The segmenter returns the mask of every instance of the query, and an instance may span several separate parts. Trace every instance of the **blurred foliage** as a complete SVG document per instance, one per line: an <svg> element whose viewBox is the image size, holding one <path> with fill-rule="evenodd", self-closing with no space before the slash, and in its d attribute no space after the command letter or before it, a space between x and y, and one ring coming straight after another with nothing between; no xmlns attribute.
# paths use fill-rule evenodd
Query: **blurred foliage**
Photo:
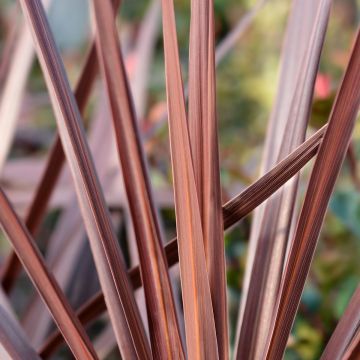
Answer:
<svg viewBox="0 0 360 360"><path fill-rule="evenodd" d="M220 136L221 174L225 198L247 185L257 177L268 119L277 88L277 80L283 36L290 4L290 0L269 0L248 31L217 69L217 102ZM336 325L360 279L360 194L353 185L346 161L331 201L308 280L304 292L285 358L310 360L318 358ZM347 59L359 18L360 0L335 0L333 7L319 72L323 80L321 87L315 89L313 112L310 123L312 130L321 127L327 120ZM88 6L86 0L68 1L56 0L50 11L50 21L60 48L71 83L75 83L91 36ZM231 334L233 340L245 266L251 216L226 233L225 238L228 269L227 273ZM216 40L218 44L236 23L254 4L255 0L215 0ZM154 185L171 182L171 172L169 164L167 126L160 128L156 133L148 154L152 169ZM150 113L156 105L165 101L164 63L161 37L158 38L150 75L148 108ZM187 80L190 0L175 0L176 14L180 53L185 84ZM119 28L135 34L147 9L149 0L124 0L119 15ZM46 102L30 112L25 126L44 131L51 137L55 129L54 119L50 105ZM44 95L46 89L39 65L34 63L27 89L28 93L35 97ZM0 0L0 51L2 50L8 26L7 20L15 2L8 0ZM174 213L171 208L162 211L168 239L174 234ZM357 123L353 140L356 155L360 160L360 127ZM299 199L303 196L309 174L309 168L303 174ZM25 156L15 146L11 156ZM0 250L6 247L0 233ZM93 107L96 99L92 99L89 109ZM39 152L44 153L48 148L41 148ZM68 12L70 4L75 11Z"/></svg>

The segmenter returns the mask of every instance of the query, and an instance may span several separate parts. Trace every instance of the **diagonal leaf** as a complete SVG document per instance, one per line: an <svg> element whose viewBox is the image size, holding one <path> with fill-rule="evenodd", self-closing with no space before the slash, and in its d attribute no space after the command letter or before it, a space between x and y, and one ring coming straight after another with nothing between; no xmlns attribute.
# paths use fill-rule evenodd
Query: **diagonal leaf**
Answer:
<svg viewBox="0 0 360 360"><path fill-rule="evenodd" d="M73 306L77 307L87 299L87 295L93 295L93 291L98 290L98 281L92 283L77 281L81 275L84 264L92 263L87 276L92 277L96 275L96 269L91 261L91 252L87 242L85 227L83 223L75 191L65 204L47 242L45 261L66 295ZM101 87L97 93L101 95L97 103L95 112L90 124L87 135L91 152L97 155L93 158L102 184L106 188L108 182L104 177L109 151L113 149L113 141L103 142L104 136L111 136L111 128L104 126L104 116L108 116L105 106L105 96ZM50 315L45 311L41 299L35 293L31 300L26 307L22 316L22 325L33 345L39 347L45 340L48 334L51 323ZM112 217L115 222L115 226L117 226L116 218ZM36 328L32 325L37 322Z"/></svg>
<svg viewBox="0 0 360 360"><path fill-rule="evenodd" d="M191 10L189 68L189 113L188 117L190 140L195 180L202 224L204 245L217 337L220 359L229 359L229 345L227 316L225 246L224 244L219 162L218 135L217 127L216 106L215 63L214 34L214 15L213 2L209 0L200 1L191 0Z"/></svg>
<svg viewBox="0 0 360 360"><path fill-rule="evenodd" d="M38 249L36 248L30 235L15 213L2 190L0 188L0 222L3 229L21 260L28 273L48 307L54 319L75 356L80 359L85 358L97 358L97 357L87 336L79 321L65 298L55 279L47 269L44 261Z"/></svg>
<svg viewBox="0 0 360 360"><path fill-rule="evenodd" d="M63 65L57 50L42 7L38 0L22 0L21 4L34 38L38 55L45 77L55 112L59 132L75 185L79 203L90 242L101 285L104 292L106 302L119 346L125 358L141 357L145 359L150 358L150 351L149 346L122 259L115 234L95 170L86 139L80 114L68 82Z"/></svg>
<svg viewBox="0 0 360 360"><path fill-rule="evenodd" d="M93 12L97 29L97 49L106 86L112 113L112 118L128 202L132 218L139 255L141 274L145 293L151 341L154 357L161 359L175 358L180 359L184 357L169 275L161 238L159 224L154 204L142 146L131 95L122 57L110 0L93 0Z"/></svg>
<svg viewBox="0 0 360 360"><path fill-rule="evenodd" d="M79 306L83 301L87 299L87 295L98 289L98 284L96 280L92 283L75 281L79 278L83 268L91 259L90 247L86 244L87 241L85 229L77 202L76 193L74 193L69 200L63 209L49 238L46 251L46 261L60 286L67 295L69 299L74 306ZM95 154L94 160L102 185L106 188L109 182L104 174L107 167L109 150L113 150L113 141L103 142L104 137L111 137L111 128L104 126L104 116L108 115L107 110L104 115L105 108L104 103L105 97L101 88L101 97L98 103L94 118L92 120L88 132L88 139L91 151ZM33 344L37 346L41 345L47 336L50 323L50 318L48 313L43 310L39 297L35 296L26 308L24 315L22 317L22 324ZM88 276L93 277L96 273L96 268L91 268L88 272ZM39 325L35 328L33 326L35 321ZM117 226L116 218L111 217L115 222L115 226Z"/></svg>
<svg viewBox="0 0 360 360"><path fill-rule="evenodd" d="M294 178L264 204L260 211L261 217L255 219L251 239L251 257L247 267L246 281L247 287L242 298L236 358L240 359L245 358L260 358L263 354L269 329L269 325L276 301L280 284L296 198L298 183L298 174ZM275 105L274 113L280 117L269 120L275 124L272 129L276 132L283 131L283 137L280 141L280 148L270 150L268 157L274 157L274 152L278 151L276 162L280 161L304 140L312 103L313 91L320 57L329 18L331 0L296 0L293 5L293 9L289 22L285 47L285 55L295 42L300 47L306 46L306 51L297 55L301 55L301 60L296 59L298 64L293 68L293 75L297 77L293 87L288 89L291 94L283 98L284 85L280 83L279 96ZM302 24L302 31L292 34L293 29L302 21L305 12L307 21ZM282 77L287 72L289 68L283 68ZM270 138L274 138L277 134L269 133ZM291 60L292 53L286 60ZM252 252L255 248L256 257ZM283 110L288 107L288 111Z"/></svg>
<svg viewBox="0 0 360 360"><path fill-rule="evenodd" d="M266 354L266 359L277 359L283 356L288 338L300 300L301 295L315 249L329 200L349 144L360 102L360 32L358 32L352 54L330 116L329 124L319 149L309 183L308 188L285 269L278 302L270 335L269 345Z"/></svg>
<svg viewBox="0 0 360 360"><path fill-rule="evenodd" d="M306 141L274 168L238 195L232 199L223 206L224 227L226 229L234 225L275 192L315 156L327 126L327 124ZM91 299L80 308L77 314L81 322L84 324L88 323L96 318L106 310L104 299L102 293L100 292ZM42 348L41 352L41 356L48 357L62 341L61 335L55 332L49 338ZM177 239L176 238L165 245L165 251L169 268L178 262ZM134 267L128 272L134 289L141 287L141 281L140 272L138 267Z"/></svg>
<svg viewBox="0 0 360 360"><path fill-rule="evenodd" d="M224 205L223 209L224 217L224 228L226 229L234 224L257 207L274 193L305 166L316 154L325 132L327 128L327 124L303 143L294 151L272 169L234 198Z"/></svg>
<svg viewBox="0 0 360 360"><path fill-rule="evenodd" d="M360 328L360 286L358 286L347 307L339 322L334 331L321 357L321 360L327 360L340 359L344 353L356 333Z"/></svg>

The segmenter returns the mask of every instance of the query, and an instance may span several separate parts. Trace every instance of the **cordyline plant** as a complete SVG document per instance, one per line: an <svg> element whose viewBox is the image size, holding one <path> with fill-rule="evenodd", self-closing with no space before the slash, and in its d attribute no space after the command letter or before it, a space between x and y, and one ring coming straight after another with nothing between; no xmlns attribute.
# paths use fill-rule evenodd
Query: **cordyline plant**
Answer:
<svg viewBox="0 0 360 360"><path fill-rule="evenodd" d="M105 328L103 338L114 338L123 359L279 359L283 357L315 250L330 197L349 145L360 102L360 33L356 34L350 57L327 124L305 141L305 137L311 110L315 81L329 18L331 0L294 0L286 31L278 92L268 126L260 178L226 203L222 204L219 164L216 100L215 68L266 1L259 1L216 49L214 38L214 5L212 0L191 0L191 15L189 49L189 82L185 92L180 65L173 0L161 0L167 103L168 122L175 205L177 238L165 243L150 180L144 148L134 104L139 102L139 96L132 95L116 26L116 15L121 0L91 0L94 38L76 87L73 93L40 0L19 0L26 22L23 38L30 29L56 118L58 134L25 219L18 216L4 191L0 190L0 223L14 250L3 267L1 281L3 289L0 305L0 358L29 359L47 358L53 355L64 340L77 359L95 359L103 356L84 328L107 311L110 332ZM65 161L69 166L83 223L87 234L101 288L99 292L75 311L62 291L65 276L58 276L64 269L53 260L60 254L54 250L52 262L45 261L34 241L44 217ZM138 256L138 263L127 269L108 207L86 134L82 117L98 72L103 80L117 152L116 167L121 172L125 194ZM249 252L234 347L230 349L226 287L226 268L224 246L224 231L254 211L249 247ZM22 324L44 334L38 344L29 343L7 304L6 294L11 291L23 266L58 327L49 335L41 326L48 327L40 318ZM322 359L354 359L360 356L360 289L358 287L322 355ZM71 219L78 217L75 199L57 235L63 241L57 249L73 260L80 249L79 235L72 234ZM149 35L156 27L161 3L155 0L144 22L140 55L147 56ZM295 208L300 170L315 156L314 164L300 213L296 214ZM18 98L27 72L15 81L10 70L8 78L13 87L4 87L3 96ZM169 268L178 263L180 271L182 311L179 306ZM6 158L14 127L12 119L2 134L1 160ZM99 154L104 141L104 125L99 124L96 150ZM143 287L145 306L141 308L137 289ZM142 72L137 81L150 70L145 67L136 69ZM26 56L15 51L13 57ZM102 162L109 155L102 153Z"/></svg>

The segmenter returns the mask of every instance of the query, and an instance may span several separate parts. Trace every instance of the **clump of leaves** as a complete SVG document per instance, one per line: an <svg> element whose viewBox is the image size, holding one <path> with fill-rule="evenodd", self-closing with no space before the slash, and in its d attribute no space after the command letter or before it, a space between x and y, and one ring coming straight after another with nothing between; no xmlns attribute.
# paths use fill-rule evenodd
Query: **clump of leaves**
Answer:
<svg viewBox="0 0 360 360"><path fill-rule="evenodd" d="M161 0L167 106L177 237L165 244L149 174L142 136L135 109L132 91L114 18L121 1L92 0L95 35L77 86L73 93L40 0L21 0L20 4L33 39L56 119L58 134L35 194L24 221L17 215L4 191L0 189L0 223L14 250L3 269L1 281L4 292L9 294L18 276L22 263L58 327L35 349L30 345L8 307L5 293L0 304L0 340L6 357L32 359L51 357L64 339L77 359L95 359L102 356L100 342L114 338L123 359L228 359L230 355L237 359L281 359L284 355L334 185L348 150L360 102L360 32L357 33L346 70L337 92L327 124L306 140L305 136L311 111L315 82L330 13L331 0L294 0L286 31L279 87L266 138L261 178L223 205L220 177L216 101L216 65L266 1L259 1L216 51L214 5L212 0L191 0L191 17L189 43L189 91L184 91L180 62L173 0ZM90 245L101 290L75 312L41 254L34 239L45 214L65 161L69 166L82 219ZM116 154L116 170L121 171L125 197L133 229L134 242L139 262L128 270L125 255L119 244L114 224L95 163L98 154L91 152L82 117L99 69L110 109ZM232 226L255 209L249 245L249 252L234 348L230 348L228 318L224 230ZM358 287L322 355L322 359L354 359L359 356L360 294ZM300 214L296 213L299 172L315 156L315 160ZM94 346L84 327L106 313L107 326ZM181 309L169 268L178 263L180 270ZM137 292L143 287L145 306L142 310ZM149 15L147 26L158 19ZM104 139L100 139L98 149L103 146ZM154 14L159 3L155 0ZM5 147L1 157L6 159ZM181 334L184 323L185 337Z"/></svg>

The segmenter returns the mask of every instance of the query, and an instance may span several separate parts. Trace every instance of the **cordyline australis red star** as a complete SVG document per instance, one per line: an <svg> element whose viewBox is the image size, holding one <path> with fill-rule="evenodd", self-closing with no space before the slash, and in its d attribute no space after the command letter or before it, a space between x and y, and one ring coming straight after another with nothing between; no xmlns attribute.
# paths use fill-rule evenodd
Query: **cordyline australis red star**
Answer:
<svg viewBox="0 0 360 360"><path fill-rule="evenodd" d="M218 123L216 104L216 66L239 38L266 1L259 1L216 48L214 2L209 0L190 0L189 57L189 82L185 93L181 70L173 0L153 0L139 32L148 40L142 43L146 51L161 13L167 110L168 127L174 192L177 237L166 244L149 175L145 147L134 105L138 100L138 94L132 92L115 19L121 0L90 0L95 35L76 86L72 91L41 0L21 0L20 4L27 28L31 33L56 120L57 135L41 178L24 219L17 214L4 190L0 188L0 220L2 228L13 248L2 270L1 282L4 300L12 290L23 266L58 327L50 333L45 329L41 342L35 348L28 340L9 309L0 302L0 339L4 354L10 358L33 359L52 357L64 340L77 359L102 358L84 328L106 312L110 331L101 333L114 338L123 359L227 359L231 356L237 359L281 359L284 355L331 195L349 145L360 102L360 37L358 32L327 123L305 141L312 104L315 81L327 28L331 4L330 0L294 0L286 30L279 85L265 141L262 176L226 203L222 202L220 171ZM44 259L35 240L65 162L69 166L80 214L75 205L68 212L69 218L80 216L90 245L101 290L76 310L72 308L50 266ZM133 228L134 243L139 261L128 270L106 199L97 162L104 144L101 134L94 152L85 133L84 114L96 78L101 80L110 109L111 130L116 147L116 167L121 176L126 205ZM246 270L234 348L230 348L228 316L224 231L255 210L249 245L249 259ZM322 359L354 359L359 356L360 292L358 287L323 353ZM300 215L294 211L300 170L315 157ZM180 271L182 311L179 306L179 294L175 293L170 268L178 263ZM137 289L144 289L144 307L140 310ZM73 252L63 245L62 252L73 259ZM69 222L64 222L63 234L71 231ZM292 223L297 224L291 233Z"/></svg>

